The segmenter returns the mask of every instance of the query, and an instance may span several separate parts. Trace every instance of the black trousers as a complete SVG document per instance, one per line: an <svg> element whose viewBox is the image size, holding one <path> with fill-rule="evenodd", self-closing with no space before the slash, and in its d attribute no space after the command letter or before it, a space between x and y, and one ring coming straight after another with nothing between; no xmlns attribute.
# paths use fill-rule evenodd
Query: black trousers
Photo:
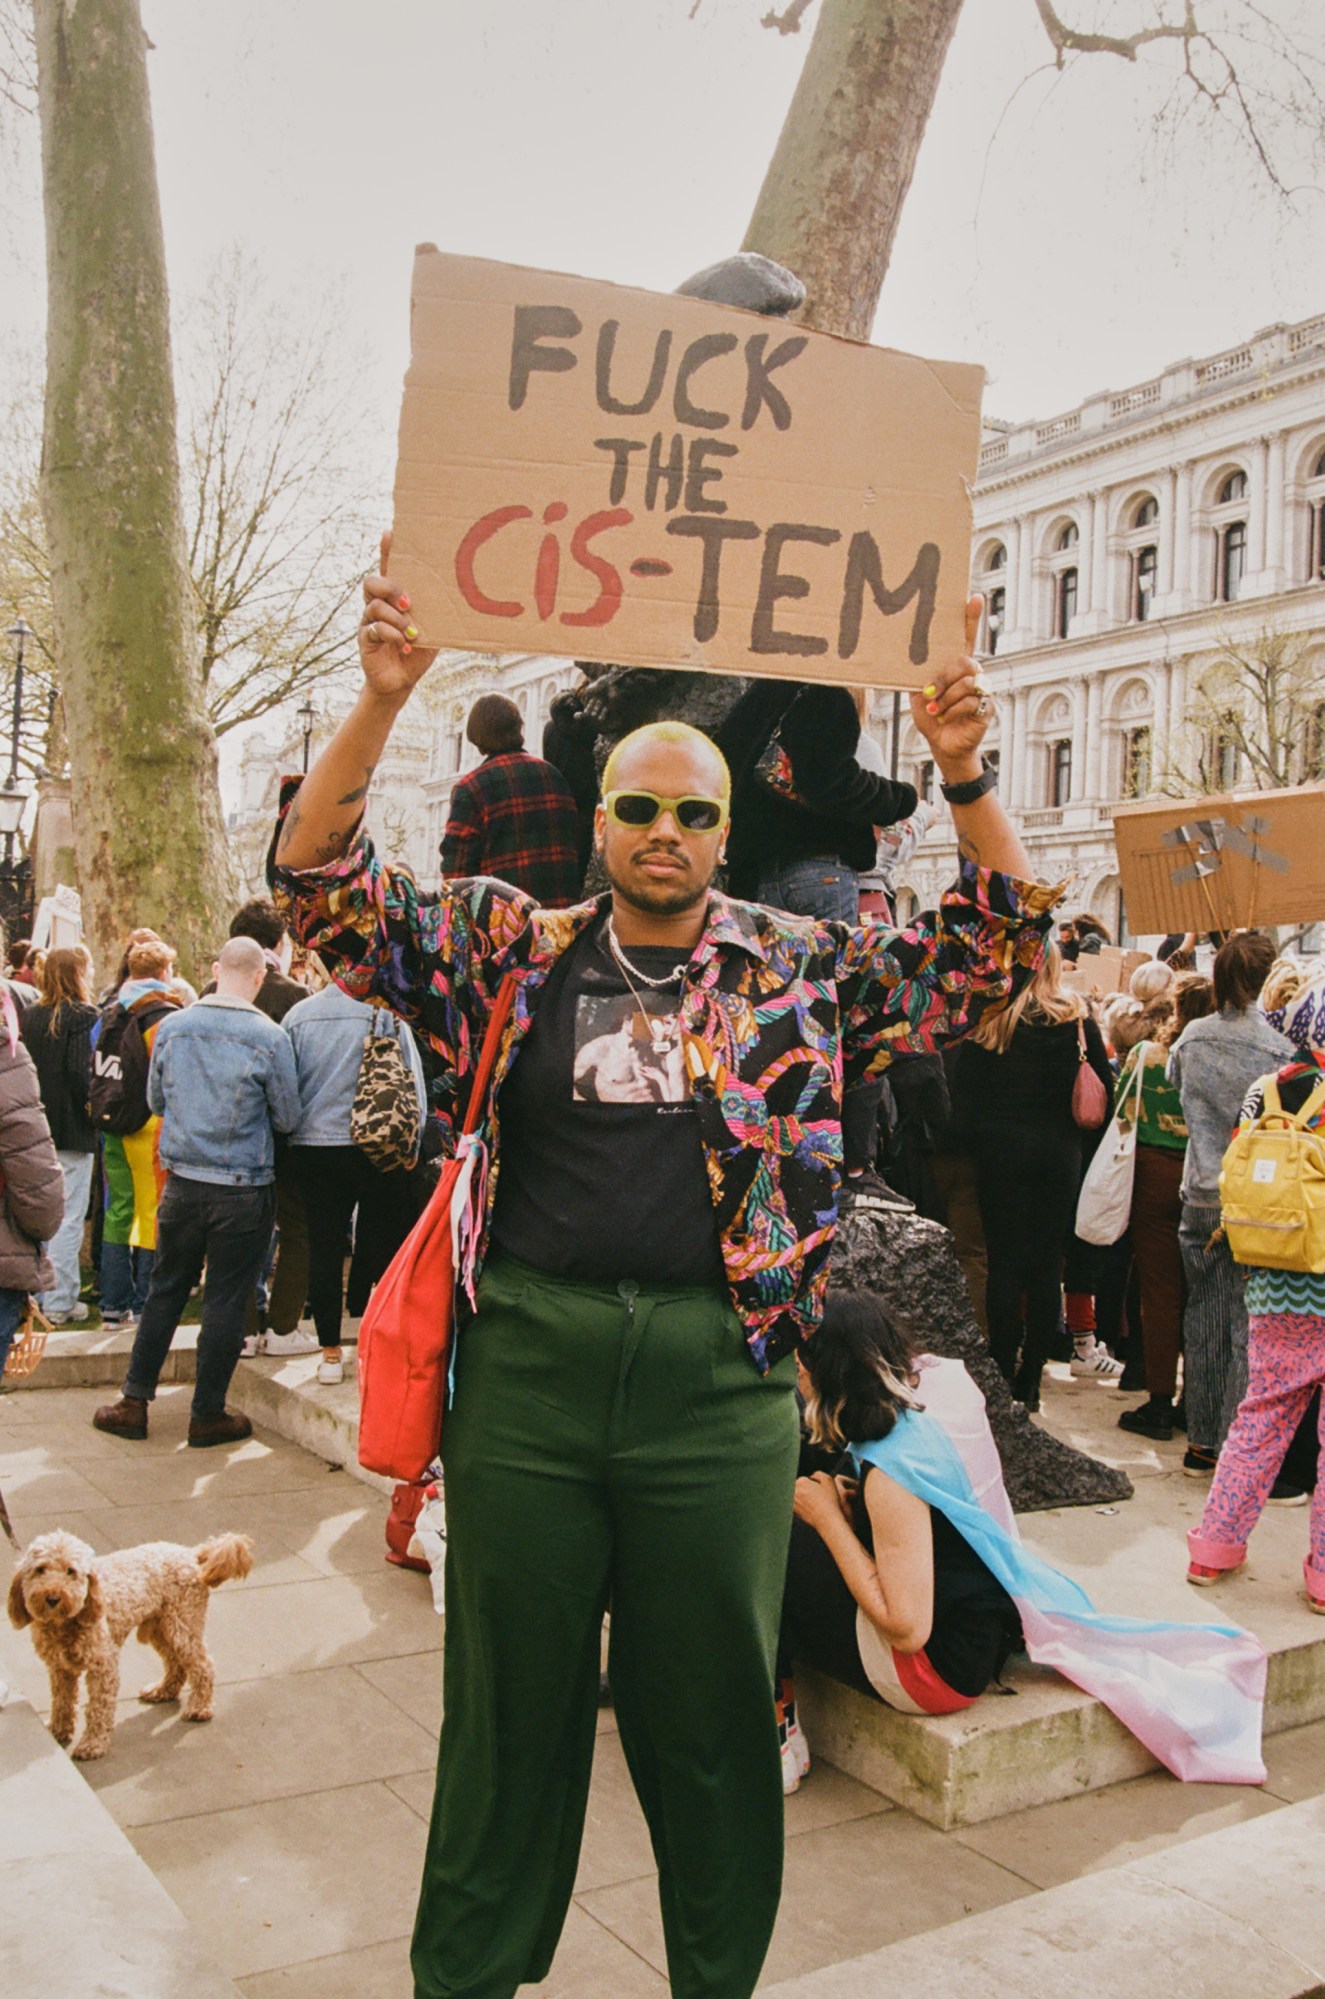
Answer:
<svg viewBox="0 0 1325 1999"><path fill-rule="evenodd" d="M414 1176L409 1171L379 1172L356 1146L292 1146L289 1152L307 1215L309 1250L308 1298L319 1342L325 1348L340 1344L342 1313L346 1303L344 1272L352 1217L355 1221L354 1254L350 1271L348 1304L351 1317L361 1315L371 1291L411 1229L419 1211Z"/></svg>
<svg viewBox="0 0 1325 1999"><path fill-rule="evenodd" d="M1010 1383L1017 1373L1019 1352L1024 1371L1035 1378L1051 1354L1059 1322L1064 1251L1075 1212L1080 1174L1080 1146L1074 1135L1065 1137L1037 1126L1008 1124L993 1132L979 1132L974 1144L978 1193L988 1256L987 1305L989 1343L996 1362Z"/></svg>
<svg viewBox="0 0 1325 1999"><path fill-rule="evenodd" d="M199 1421L212 1421L224 1414L226 1395L242 1346L248 1302L269 1249L276 1201L273 1186L228 1186L186 1179L171 1172L158 1209L156 1256L149 1290L138 1325L123 1390L125 1395L150 1401L185 1307L206 1266L206 1283L197 1352L197 1371L191 1414Z"/></svg>

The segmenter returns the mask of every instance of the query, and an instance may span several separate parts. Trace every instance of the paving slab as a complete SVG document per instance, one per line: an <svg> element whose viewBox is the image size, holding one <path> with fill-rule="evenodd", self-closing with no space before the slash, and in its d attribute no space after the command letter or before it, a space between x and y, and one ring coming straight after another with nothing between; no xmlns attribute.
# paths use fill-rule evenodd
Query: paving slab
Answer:
<svg viewBox="0 0 1325 1999"><path fill-rule="evenodd" d="M43 1999L236 1999L237 1988L221 1971L205 1943L95 1798L27 1703L12 1697L0 1709L0 1910L3 1914L4 1991Z"/></svg>
<svg viewBox="0 0 1325 1999"><path fill-rule="evenodd" d="M1319 1895L1319 1857L1325 1830L1325 1800L1317 1799L1205 1836L1159 1856L1141 1859L826 1969L768 1985L767 1999L965 1999L1022 1999L1031 1992L1059 1999L1149 1999L1168 1986L1203 1999L1303 1999L1325 1974L1325 1911Z"/></svg>

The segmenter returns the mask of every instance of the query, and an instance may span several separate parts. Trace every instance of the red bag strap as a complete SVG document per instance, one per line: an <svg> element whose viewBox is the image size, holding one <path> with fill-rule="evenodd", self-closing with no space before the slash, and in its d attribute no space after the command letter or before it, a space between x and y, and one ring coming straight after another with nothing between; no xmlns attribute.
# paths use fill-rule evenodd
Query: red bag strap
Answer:
<svg viewBox="0 0 1325 1999"><path fill-rule="evenodd" d="M462 1136L468 1136L475 1131L485 1111L502 1035L511 1011L517 984L516 975L508 973L503 979L486 1028L462 1129Z"/></svg>

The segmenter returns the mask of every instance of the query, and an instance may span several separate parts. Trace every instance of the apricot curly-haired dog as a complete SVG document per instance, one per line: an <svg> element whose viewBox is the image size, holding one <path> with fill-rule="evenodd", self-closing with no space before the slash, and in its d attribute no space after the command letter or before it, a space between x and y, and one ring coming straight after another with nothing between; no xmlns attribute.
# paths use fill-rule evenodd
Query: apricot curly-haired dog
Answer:
<svg viewBox="0 0 1325 1999"><path fill-rule="evenodd" d="M119 1651L131 1631L160 1654L165 1671L160 1681L143 1689L138 1698L149 1703L174 1701L189 1688L182 1719L199 1722L211 1719L215 1670L203 1638L210 1590L230 1579L245 1577L252 1567L252 1542L245 1536L227 1533L191 1549L178 1544L155 1542L98 1557L89 1545L67 1532L53 1532L35 1539L21 1557L8 1589L8 1613L16 1630L31 1626L34 1646L47 1667L51 1690L51 1733L64 1746L74 1736L79 1679L87 1677L87 1703L82 1735L72 1755L81 1761L100 1758L110 1745L119 1693Z"/></svg>

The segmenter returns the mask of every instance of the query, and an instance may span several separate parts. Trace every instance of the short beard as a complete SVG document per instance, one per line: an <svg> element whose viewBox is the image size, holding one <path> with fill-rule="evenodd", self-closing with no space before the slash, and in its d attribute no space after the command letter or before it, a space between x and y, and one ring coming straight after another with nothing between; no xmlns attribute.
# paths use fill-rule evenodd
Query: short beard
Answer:
<svg viewBox="0 0 1325 1999"><path fill-rule="evenodd" d="M603 863L614 894L628 907L644 915L665 917L682 914L707 901L713 878L712 874L700 884L690 880L670 890L660 887L655 895L646 897L634 892L618 879Z"/></svg>

